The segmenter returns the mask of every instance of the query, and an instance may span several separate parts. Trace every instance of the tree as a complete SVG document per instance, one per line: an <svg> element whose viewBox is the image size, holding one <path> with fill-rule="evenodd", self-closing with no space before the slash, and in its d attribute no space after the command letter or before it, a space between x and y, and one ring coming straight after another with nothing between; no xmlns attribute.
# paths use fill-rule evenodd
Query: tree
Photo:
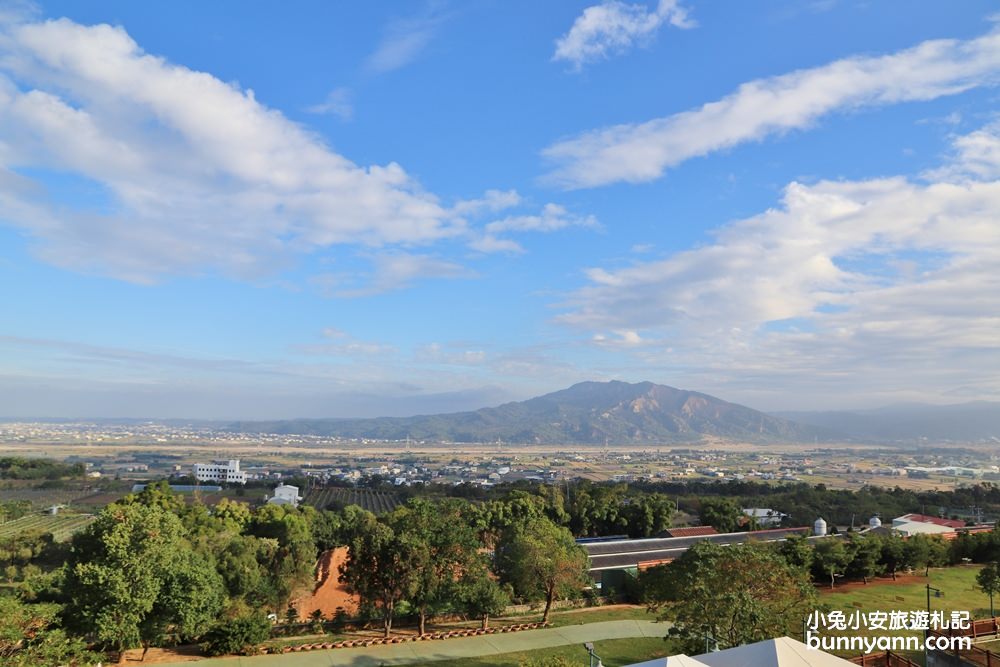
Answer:
<svg viewBox="0 0 1000 667"><path fill-rule="evenodd" d="M880 562L885 570L896 580L896 575L897 571L908 566L907 557L904 540L897 534L891 533L882 536L881 543Z"/></svg>
<svg viewBox="0 0 1000 667"><path fill-rule="evenodd" d="M851 559L846 568L848 575L862 578L866 585L869 578L873 578L883 571L883 567L880 561L882 550L882 544L877 538L852 534L849 543L848 551L851 555Z"/></svg>
<svg viewBox="0 0 1000 667"><path fill-rule="evenodd" d="M324 616L322 610L316 609L309 614L310 624L310 631L316 634L320 634L324 632Z"/></svg>
<svg viewBox="0 0 1000 667"><path fill-rule="evenodd" d="M630 502L624 507L629 536L636 538L649 537L660 533L670 527L677 506L665 494L653 493L629 498Z"/></svg>
<svg viewBox="0 0 1000 667"><path fill-rule="evenodd" d="M421 547L410 536L397 534L391 527L371 516L369 520L355 528L356 533L350 542L348 559L341 565L340 580L350 592L358 595L363 606L376 609L381 615L385 638L390 635L396 607L402 601L407 598L413 589L416 573L413 566Z"/></svg>
<svg viewBox="0 0 1000 667"><path fill-rule="evenodd" d="M11 596L0 596L0 663L8 667L40 667L44 665L82 665L97 664L104 657L87 650L85 642L79 638L69 636L58 625L59 607L53 604L26 604Z"/></svg>
<svg viewBox="0 0 1000 667"><path fill-rule="evenodd" d="M752 543L724 546L702 541L689 548L681 557L669 564L652 568L640 574L640 584L647 602L660 618L674 623L667 637L678 639L686 651L703 650L706 635L725 646L730 647L792 633L799 628L803 616L815 606L816 593L805 571L786 562L784 558L766 545Z"/></svg>
<svg viewBox="0 0 1000 667"><path fill-rule="evenodd" d="M462 519L462 501L447 501L434 504L418 499L413 499L386 518L397 534L405 535L413 547L412 557L413 578L408 600L418 613L418 631L420 636L425 635L427 618L451 602L453 590L461 572L482 566L482 561L476 558L478 544L474 531Z"/></svg>
<svg viewBox="0 0 1000 667"><path fill-rule="evenodd" d="M837 574L843 575L847 565L851 560L852 554L848 552L843 541L839 538L829 537L818 541L814 549L814 561L813 568L822 576L828 576L830 580L830 588L834 588Z"/></svg>
<svg viewBox="0 0 1000 667"><path fill-rule="evenodd" d="M912 567L925 567L925 576L929 576L929 568L946 564L948 556L948 547L939 536L934 536L918 534L908 538L905 543L906 559Z"/></svg>
<svg viewBox="0 0 1000 667"><path fill-rule="evenodd" d="M701 500L701 505L699 515L702 524L713 527L721 533L728 533L736 531L742 514L740 508L733 500L726 498L715 498L709 497Z"/></svg>
<svg viewBox="0 0 1000 667"><path fill-rule="evenodd" d="M556 598L578 592L588 581L588 557L586 551L577 544L568 530L542 518L518 525L507 531L498 548L498 563L502 581L511 583L517 596L530 600L544 600L543 622L547 622L552 605Z"/></svg>
<svg viewBox="0 0 1000 667"><path fill-rule="evenodd" d="M990 602L990 611L991 617L995 615L993 598L995 593L1000 592L1000 566L996 563L991 563L982 568L978 574L976 579L978 587L989 596Z"/></svg>
<svg viewBox="0 0 1000 667"><path fill-rule="evenodd" d="M184 551L172 560L168 570L162 573L160 590L150 613L144 618L140 628L144 646L143 658L150 644L169 636L175 642L199 637L214 623L225 602L225 588L221 577L210 560L203 555L192 551Z"/></svg>
<svg viewBox="0 0 1000 667"><path fill-rule="evenodd" d="M213 515L220 520L232 526L238 531L242 531L245 526L250 522L252 514L247 504L227 498L223 498L215 507L213 511Z"/></svg>
<svg viewBox="0 0 1000 667"><path fill-rule="evenodd" d="M501 586L486 568L484 563L483 568L477 568L465 573L459 581L457 598L469 615L480 618L482 629L488 628L490 617L503 613L512 598L509 589Z"/></svg>
<svg viewBox="0 0 1000 667"><path fill-rule="evenodd" d="M146 648L167 636L192 638L202 633L216 617L225 600L223 583L212 562L204 556L193 551L185 539L180 520L160 502L143 503L132 500L128 504L110 504L87 529L75 537L62 588L69 603L63 613L67 624L95 637L98 641L119 651L141 644Z"/></svg>
<svg viewBox="0 0 1000 667"><path fill-rule="evenodd" d="M791 535L784 540L779 547L778 551L789 565L799 568L805 571L809 571L813 562L813 547L809 544L808 539L805 534L799 534L795 535Z"/></svg>
<svg viewBox="0 0 1000 667"><path fill-rule="evenodd" d="M316 548L311 534L309 522L304 513L293 507L277 505L265 505L257 511L248 525L247 530L250 535L277 541L277 549L272 552L270 562L264 564L269 580L269 588L273 592L277 609L286 606L296 591L309 585L313 580L316 557Z"/></svg>

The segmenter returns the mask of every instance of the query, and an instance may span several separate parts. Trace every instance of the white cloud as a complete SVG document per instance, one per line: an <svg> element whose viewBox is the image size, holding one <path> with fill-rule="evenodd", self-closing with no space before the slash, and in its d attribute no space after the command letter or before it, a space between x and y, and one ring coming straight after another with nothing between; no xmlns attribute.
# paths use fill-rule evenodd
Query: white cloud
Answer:
<svg viewBox="0 0 1000 667"><path fill-rule="evenodd" d="M341 330L327 326L321 333L324 338L335 340L335 342L300 344L292 346L293 350L302 354L313 356L348 357L390 357L396 354L397 350L394 346L372 341L360 340Z"/></svg>
<svg viewBox="0 0 1000 667"><path fill-rule="evenodd" d="M313 282L326 296L338 298L354 298L371 296L395 290L407 288L417 281L428 279L442 279L471 278L477 276L474 272L459 264L432 256L395 251L376 254L369 257L372 265L371 271L366 275L324 274L314 277Z"/></svg>
<svg viewBox="0 0 1000 667"><path fill-rule="evenodd" d="M641 367L682 369L691 387L737 392L770 387L788 397L806 394L834 399L839 394L887 400L942 398L947 392L975 386L983 397L1000 395L1000 224L1000 154L990 147L1000 139L1000 129L992 126L957 139L955 161L930 182L901 178L788 185L781 206L720 229L710 244L657 261L640 262L615 270L596 268L588 272L589 284L574 294L559 321L592 333L598 346L636 347Z"/></svg>
<svg viewBox="0 0 1000 667"><path fill-rule="evenodd" d="M485 229L491 233L498 233L515 231L522 232L526 231L549 232L572 226L597 227L597 219L593 216L576 216L571 214L562 206L548 202L543 208L541 213L537 215L526 215L512 216L488 223Z"/></svg>
<svg viewBox="0 0 1000 667"><path fill-rule="evenodd" d="M557 165L546 180L571 188L600 186L619 181L640 182L656 179L666 170L691 158L788 131L808 127L824 116L835 111L930 99L956 94L978 86L995 85L1000 79L1000 30L971 40L932 40L887 56L845 58L823 66L743 83L733 94L699 108L637 124L624 124L596 130L553 144L542 153Z"/></svg>
<svg viewBox="0 0 1000 667"><path fill-rule="evenodd" d="M553 60L568 61L578 70L587 63L605 59L611 54L623 53L635 44L649 39L666 23L678 28L691 28L696 24L688 17L686 8L682 7L679 0L660 0L655 9L639 4L628 4L615 0L608 0L600 4L588 7L574 22L568 33L557 40Z"/></svg>
<svg viewBox="0 0 1000 667"><path fill-rule="evenodd" d="M476 237L469 242L469 247L476 251L488 254L497 253L501 253L520 254L526 252L523 246L513 240L498 238L488 234Z"/></svg>
<svg viewBox="0 0 1000 667"><path fill-rule="evenodd" d="M518 206L524 201L516 190L503 191L492 189L485 192L482 198L460 201L452 207L452 211L458 215L465 216L481 215L485 212L495 213L499 211Z"/></svg>
<svg viewBox="0 0 1000 667"><path fill-rule="evenodd" d="M352 119L354 111L353 102L353 94L351 90L343 87L339 87L332 90L321 103L307 107L306 111L310 113L332 115L340 118L346 121Z"/></svg>
<svg viewBox="0 0 1000 667"><path fill-rule="evenodd" d="M377 48L367 59L366 66L368 70L380 74L399 69L413 62L424 50L434 37L440 25L447 18L431 4L421 15L409 18L393 20L387 25L382 38Z"/></svg>
<svg viewBox="0 0 1000 667"><path fill-rule="evenodd" d="M557 231L569 227L582 227L595 228L600 226L593 215L580 216L570 213L565 207L552 203L547 203L539 214L529 215L525 214L509 216L486 224L482 235L473 239L470 243L470 247L483 253L501 252L516 253L525 252L522 247L514 241L500 237L501 234L508 233L538 232L545 233Z"/></svg>
<svg viewBox="0 0 1000 667"><path fill-rule="evenodd" d="M283 266L299 254L335 244L357 244L374 247L390 244L420 244L465 233L463 224L396 164L362 167L329 149L321 139L256 100L252 92L145 53L123 29L106 25L86 26L65 19L0 27L0 174L0 219L21 228L35 239L40 257L60 266L97 272L144 283L172 274L214 271L240 277L261 275ZM18 173L26 170L60 173L62 184L76 178L87 187L65 190L51 182L42 187ZM93 201L71 200L67 192L88 191Z"/></svg>
<svg viewBox="0 0 1000 667"><path fill-rule="evenodd" d="M443 345L436 343L431 343L416 349L414 356L418 362L461 366L479 366L487 362L488 356L484 350L476 349L466 349L455 344Z"/></svg>
<svg viewBox="0 0 1000 667"><path fill-rule="evenodd" d="M952 162L938 169L927 172L926 177L930 179L955 179L964 176L985 179L1000 177L1000 123L995 123L983 129L954 138L954 157Z"/></svg>

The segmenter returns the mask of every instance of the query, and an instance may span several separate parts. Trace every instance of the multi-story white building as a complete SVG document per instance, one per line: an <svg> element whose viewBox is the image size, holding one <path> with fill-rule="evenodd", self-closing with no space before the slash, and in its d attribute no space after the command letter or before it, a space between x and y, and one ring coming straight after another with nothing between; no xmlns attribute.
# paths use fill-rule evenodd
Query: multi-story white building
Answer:
<svg viewBox="0 0 1000 667"><path fill-rule="evenodd" d="M245 484L247 478L246 473L240 470L240 460L229 460L227 461L217 461L210 464L204 464L196 463L193 467L193 474L197 481L202 482L223 482L241 484Z"/></svg>

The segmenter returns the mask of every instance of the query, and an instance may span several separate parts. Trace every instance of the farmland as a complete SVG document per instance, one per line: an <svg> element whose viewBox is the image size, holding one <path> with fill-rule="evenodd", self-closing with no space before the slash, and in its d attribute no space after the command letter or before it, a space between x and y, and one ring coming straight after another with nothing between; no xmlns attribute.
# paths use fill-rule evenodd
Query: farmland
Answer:
<svg viewBox="0 0 1000 667"><path fill-rule="evenodd" d="M4 482L0 487L0 501L15 501L24 500L30 502L36 508L40 509L55 504L71 504L82 498L95 493L96 489L91 485L73 481L57 486L41 484L31 481L14 480Z"/></svg>
<svg viewBox="0 0 1000 667"><path fill-rule="evenodd" d="M317 487L309 490L306 494L304 502L318 509L324 509L333 504L341 506L356 505L375 514L379 514L391 511L400 503L400 499L395 494L362 488L326 487Z"/></svg>
<svg viewBox="0 0 1000 667"><path fill-rule="evenodd" d="M32 514L0 525L0 539L20 534L40 534L51 533L55 541L63 541L68 539L75 533L81 530L92 522L95 517L89 514L61 514L57 515L39 514Z"/></svg>

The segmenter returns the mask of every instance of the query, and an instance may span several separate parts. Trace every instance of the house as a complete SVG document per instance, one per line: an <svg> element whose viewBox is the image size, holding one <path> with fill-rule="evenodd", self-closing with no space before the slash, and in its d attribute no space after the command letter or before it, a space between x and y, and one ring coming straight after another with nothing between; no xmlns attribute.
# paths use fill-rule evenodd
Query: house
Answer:
<svg viewBox="0 0 1000 667"><path fill-rule="evenodd" d="M844 667L856 665L849 661L810 647L803 643L788 637L776 638L692 657L683 654L632 664L625 667L817 667Z"/></svg>
<svg viewBox="0 0 1000 667"><path fill-rule="evenodd" d="M267 504L280 505L291 505L297 508L299 503L303 498L299 494L299 488L292 485L281 484L274 489L274 494L271 498L267 499Z"/></svg>
<svg viewBox="0 0 1000 667"><path fill-rule="evenodd" d="M226 461L216 461L211 464L206 464L196 463L193 467L193 475L198 482L223 482L239 484L245 484L247 479L246 473L240 470L240 460L228 460Z"/></svg>

